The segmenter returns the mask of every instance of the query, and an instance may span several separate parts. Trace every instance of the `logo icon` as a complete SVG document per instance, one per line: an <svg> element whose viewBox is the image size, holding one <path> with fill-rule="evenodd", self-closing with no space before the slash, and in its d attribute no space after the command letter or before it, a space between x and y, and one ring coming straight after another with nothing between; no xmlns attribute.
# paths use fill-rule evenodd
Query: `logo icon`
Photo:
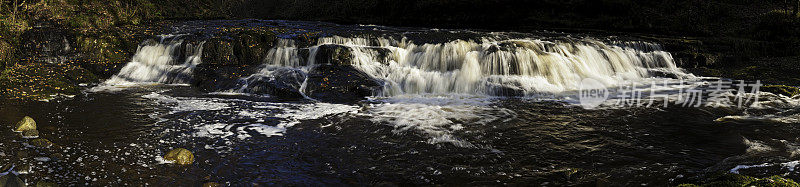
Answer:
<svg viewBox="0 0 800 187"><path fill-rule="evenodd" d="M586 109L592 109L597 107L601 104L608 99L609 93L607 89L603 83L597 80L590 78L584 78L581 82L579 89L579 98L581 106Z"/></svg>

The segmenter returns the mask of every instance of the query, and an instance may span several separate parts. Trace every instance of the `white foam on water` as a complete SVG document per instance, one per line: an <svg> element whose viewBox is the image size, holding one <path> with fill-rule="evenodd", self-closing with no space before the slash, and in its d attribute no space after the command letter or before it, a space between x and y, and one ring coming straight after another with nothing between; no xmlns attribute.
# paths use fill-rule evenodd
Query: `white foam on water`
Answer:
<svg viewBox="0 0 800 187"><path fill-rule="evenodd" d="M754 165L738 165L730 170L730 173L739 174L739 170L744 169L754 168L763 167L768 167L773 165L768 163L762 163L764 164Z"/></svg>
<svg viewBox="0 0 800 187"><path fill-rule="evenodd" d="M210 110L221 110L226 109L231 107L226 103L224 103L223 99L211 98L186 98L174 97L160 94L156 92L153 92L149 94L141 97L151 99L163 104L167 104L172 109L172 113L179 112L189 111Z"/></svg>
<svg viewBox="0 0 800 187"><path fill-rule="evenodd" d="M767 114L750 114L750 111L745 111L745 114L741 115L734 115L721 117L715 120L721 122L764 122L773 123L796 124L800 124L800 95L793 97L789 97L782 95L778 95L767 92L759 92L758 95L759 102L754 102L747 106L749 110L755 111L762 110L773 110L779 112L771 112ZM754 94L748 94L744 97L754 97ZM733 108L737 106L729 106Z"/></svg>
<svg viewBox="0 0 800 187"><path fill-rule="evenodd" d="M290 127L299 123L304 120L308 120L317 119L327 116L337 114L358 114L358 107L353 105L338 104L324 103L314 103L312 104L303 104L298 107L299 108L286 110L282 113L275 115L275 117L281 118L285 120L278 126Z"/></svg>
<svg viewBox="0 0 800 187"><path fill-rule="evenodd" d="M475 147L475 145L452 134L464 130L465 126L478 125L485 125L489 123L503 119L512 119L517 115L511 110L490 106L491 102L490 98L465 95L460 96L456 95L444 96L414 96L406 95L380 99L381 103L369 105L366 110L367 116L371 117L372 121L377 123L389 125L394 128L393 132L398 134L407 132L420 133L428 138L428 142L432 144L439 143L451 143L454 145L462 147Z"/></svg>

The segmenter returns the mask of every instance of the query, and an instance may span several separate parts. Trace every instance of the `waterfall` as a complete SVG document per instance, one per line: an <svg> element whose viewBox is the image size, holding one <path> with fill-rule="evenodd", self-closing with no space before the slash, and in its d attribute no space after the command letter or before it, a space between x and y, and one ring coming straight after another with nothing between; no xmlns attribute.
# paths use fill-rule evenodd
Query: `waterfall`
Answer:
<svg viewBox="0 0 800 187"><path fill-rule="evenodd" d="M316 65L319 48L324 45L337 45L347 47L353 56L351 65L375 78L386 82L381 96L390 96L406 94L445 94L449 93L499 95L530 95L543 92L554 93L577 90L582 79L593 78L609 86L614 86L627 81L634 81L652 77L651 72L660 72L680 77L690 76L677 67L670 53L662 50L659 45L645 42L610 42L606 43L593 39L578 39L548 41L540 39L505 39L483 38L479 41L467 40L455 40L444 43L431 43L417 44L407 39L356 37L350 38L335 36L318 39L317 45L304 49L296 47L290 40L280 41L276 47L270 50L265 66L272 68L279 67L290 67L305 70Z"/></svg>
<svg viewBox="0 0 800 187"><path fill-rule="evenodd" d="M146 41L138 47L137 51L129 63L127 63L119 72L104 83L108 85L120 85L140 83L189 84L192 78L192 73L195 66L201 63L202 48L203 44L202 42L197 45L186 42L178 36L167 35L159 37L159 41L151 40Z"/></svg>

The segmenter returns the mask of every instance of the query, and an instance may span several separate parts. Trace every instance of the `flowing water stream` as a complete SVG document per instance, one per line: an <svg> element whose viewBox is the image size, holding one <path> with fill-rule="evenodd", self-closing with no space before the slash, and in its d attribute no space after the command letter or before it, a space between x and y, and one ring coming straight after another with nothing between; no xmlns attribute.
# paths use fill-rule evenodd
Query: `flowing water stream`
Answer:
<svg viewBox="0 0 800 187"><path fill-rule="evenodd" d="M709 82L725 79L697 76L684 72L662 46L650 42L606 36L585 36L429 30L407 30L375 26L353 26L365 30L379 30L384 34L350 35L333 32L309 44L286 38L277 40L253 73L239 77L232 86L212 91L203 91L192 85L202 59L205 40L193 39L191 33L176 32L143 42L130 62L111 78L70 99L57 99L50 102L4 102L0 110L2 123L12 123L26 115L33 116L41 126L42 136L52 140L60 149L41 150L28 147L22 139L1 139L0 159L18 166L31 166L30 180L43 179L78 185L133 185L177 183L198 185L212 180L234 186L255 184L310 185L446 184L453 185L563 185L596 184L631 185L672 185L700 180L706 174L722 171L741 172L758 176L779 174L794 178L800 177L794 167L800 148L796 99L764 93L758 107L744 110L728 105L692 107L614 107L617 92L611 92L611 99L596 109L581 108L579 96L582 81L589 78L608 88L638 85L635 89L649 93L675 93L686 88L708 89ZM369 96L356 102L329 102L312 88L314 74L333 63L344 63L370 78L380 88L368 91ZM168 150L179 147L193 151L197 160L192 166L176 166L164 163L160 157ZM265 92L262 85L275 83L302 97L287 100ZM658 89L644 86L653 82L674 86ZM329 51L344 50L345 58ZM1 137L14 137L13 133L4 131ZM675 98L666 98L667 102L677 102Z"/></svg>

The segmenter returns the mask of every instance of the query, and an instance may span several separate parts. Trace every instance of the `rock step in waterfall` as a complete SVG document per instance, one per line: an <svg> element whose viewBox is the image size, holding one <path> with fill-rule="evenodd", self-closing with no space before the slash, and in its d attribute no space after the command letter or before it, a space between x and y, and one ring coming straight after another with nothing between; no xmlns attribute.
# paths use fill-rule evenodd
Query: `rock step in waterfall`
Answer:
<svg viewBox="0 0 800 187"><path fill-rule="evenodd" d="M416 43L406 38L397 40L392 37L324 37L316 39L316 45L300 46L290 39L280 39L251 44L239 40L210 42L206 39L193 41L181 36L169 36L143 43L132 60L116 75L105 83L111 85L134 82L180 83L191 84L210 91L224 91L241 93L262 94L286 98L309 98L329 102L354 102L366 96L392 96L408 94L464 94L506 96L531 96L540 93L555 93L577 90L582 79L593 78L608 86L614 86L626 81L634 81L655 76L682 78L690 76L677 67L670 53L662 50L659 45L646 42L617 41L605 42L589 38L548 40L544 39L499 39L487 36L479 40L454 40L442 43ZM235 45L258 45L260 50L244 49Z"/></svg>

